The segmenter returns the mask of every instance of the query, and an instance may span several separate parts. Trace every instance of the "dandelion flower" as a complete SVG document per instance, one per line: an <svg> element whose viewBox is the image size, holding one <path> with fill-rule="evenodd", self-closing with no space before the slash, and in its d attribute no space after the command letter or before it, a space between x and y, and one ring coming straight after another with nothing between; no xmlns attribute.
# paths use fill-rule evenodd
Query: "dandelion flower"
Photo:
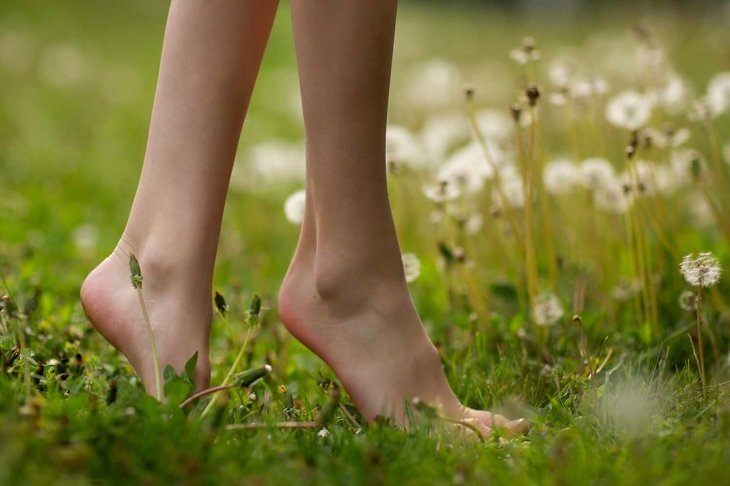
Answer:
<svg viewBox="0 0 730 486"><path fill-rule="evenodd" d="M680 295L678 299L679 306L684 310L690 312L696 311L697 307L697 296L694 292L689 290L684 290Z"/></svg>
<svg viewBox="0 0 730 486"><path fill-rule="evenodd" d="M707 100L712 115L717 116L730 109L730 72L724 72L716 75L709 81L707 92Z"/></svg>
<svg viewBox="0 0 730 486"><path fill-rule="evenodd" d="M721 267L717 258L713 256L711 252L700 253L695 259L694 254L685 255L680 265L680 272L684 278L691 286L698 287L709 287L714 285L719 281L721 274Z"/></svg>
<svg viewBox="0 0 730 486"><path fill-rule="evenodd" d="M402 253L402 259L406 282L410 283L416 280L420 276L421 266L420 261L416 255L412 253Z"/></svg>
<svg viewBox="0 0 730 486"><path fill-rule="evenodd" d="M533 310L533 317L536 324L540 326L552 326L563 316L564 312L561 304L557 296L550 292L545 292L538 295L535 299Z"/></svg>
<svg viewBox="0 0 730 486"><path fill-rule="evenodd" d="M431 159L440 161L446 154L456 146L467 141L469 137L469 124L467 119L462 113L451 113L447 114L431 117L426 120L420 135L422 144Z"/></svg>
<svg viewBox="0 0 730 486"><path fill-rule="evenodd" d="M600 209L617 214L624 214L631 206L633 199L631 192L627 192L624 188L623 184L617 179L612 179L597 190L594 194L594 204Z"/></svg>
<svg viewBox="0 0 730 486"><path fill-rule="evenodd" d="M580 165L578 170L581 185L585 188L591 190L596 190L610 184L615 178L615 171L613 165L607 160L602 158L594 157L584 160Z"/></svg>
<svg viewBox="0 0 730 486"><path fill-rule="evenodd" d="M633 131L638 129L645 125L649 120L652 108L650 100L645 96L635 91L628 90L620 93L609 100L606 106L605 114L608 121L615 126L621 128Z"/></svg>
<svg viewBox="0 0 730 486"><path fill-rule="evenodd" d="M301 224L304 217L306 194L305 190L299 190L288 197L285 202L284 209L285 214L288 221L294 224Z"/></svg>
<svg viewBox="0 0 730 486"><path fill-rule="evenodd" d="M439 181L439 182L427 184L421 187L423 194L430 200L438 204L439 204L456 199L461 196L461 192L455 183L447 181Z"/></svg>
<svg viewBox="0 0 730 486"><path fill-rule="evenodd" d="M386 131L386 163L406 164L415 167L423 165L425 161L424 155L415 136L407 128L397 125L388 125Z"/></svg>
<svg viewBox="0 0 730 486"><path fill-rule="evenodd" d="M562 195L571 192L580 179L580 174L577 166L571 160L560 158L547 163L543 171L543 180L546 190L550 193L556 195Z"/></svg>
<svg viewBox="0 0 730 486"><path fill-rule="evenodd" d="M462 93L462 77L457 67L453 64L440 59L433 59L422 65L417 66L411 74L411 81L409 85L408 98L412 104L425 109L435 109L442 108L456 102Z"/></svg>

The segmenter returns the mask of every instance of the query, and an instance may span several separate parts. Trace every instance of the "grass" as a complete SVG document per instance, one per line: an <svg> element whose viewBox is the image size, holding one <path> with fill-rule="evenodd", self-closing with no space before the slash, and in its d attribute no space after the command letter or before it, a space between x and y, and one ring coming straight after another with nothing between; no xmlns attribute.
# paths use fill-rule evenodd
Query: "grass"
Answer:
<svg viewBox="0 0 730 486"><path fill-rule="evenodd" d="M651 126L691 127L689 145L703 155L694 167L702 176L670 193L641 196L626 214L597 211L588 191L549 194L537 169L559 155L607 157L618 171L633 167L623 154L631 135L604 122L601 106L575 113L546 103L550 90L546 70L549 59L571 54L585 73L604 72L615 53L625 57L606 75L612 85L607 97L625 88L650 89L649 67L634 62L632 26L642 24L698 95L715 72L728 70L728 33L720 12L678 15L667 7L558 18L536 13L519 17L478 7L402 5L397 36L390 121L416 131L438 112L468 114L459 86L442 108L424 107L410 93L428 59L445 59L475 88L475 110L494 107L506 113L531 81L541 88L540 120L509 143L522 167L531 167L536 204L495 212L493 179L484 189L444 206L425 199L420 187L432 181L429 169L402 163L389 177L402 248L419 256L422 270L411 286L416 305L441 352L445 370L458 396L469 406L527 415L534 425L527 437L508 440L496 437L484 442L440 432L441 422L427 418L407 433L383 423L364 424L345 395L335 402L336 378L319 360L286 334L275 311L276 293L299 229L286 221L282 208L286 196L301 186L295 179L254 191L235 182L228 199L214 287L226 298L228 312L215 317L212 342L213 384L220 384L246 340L243 370L271 363L273 371L247 388L224 395L201 420L206 398L179 409L190 388L189 377L165 373L166 404L147 396L127 363L91 329L78 303L78 288L86 273L113 248L126 219L141 164L164 24L165 7L151 2L65 2L63 7L5 0L0 18L0 297L0 484L196 483L273 484L685 484L724 480L730 453L727 281L703 293L702 313L682 310L676 300L687 287L677 269L683 254L710 250L727 265L730 243L722 228L728 217L726 167L713 162L713 145L702 124L688 122L684 114L654 113ZM250 149L273 138L294 142L302 137L301 121L290 105L296 70L285 4L278 17L242 138L236 180L255 173L246 160ZM565 312L551 327L535 326L530 303L538 290L558 295ZM507 57L526 34L536 37L545 63L522 69ZM708 386L704 397L697 362L696 315L702 318ZM291 430L274 428L232 429L231 424L273 424L286 421L315 422L318 427ZM716 201L720 210L703 221L692 210L696 194ZM672 151L638 145L636 157L668 164ZM710 124L722 147L730 130L727 113ZM482 215L482 230L467 233L461 218ZM250 307L255 294L262 296L261 310ZM534 248L529 260L521 248ZM622 288L629 298L614 298Z"/></svg>

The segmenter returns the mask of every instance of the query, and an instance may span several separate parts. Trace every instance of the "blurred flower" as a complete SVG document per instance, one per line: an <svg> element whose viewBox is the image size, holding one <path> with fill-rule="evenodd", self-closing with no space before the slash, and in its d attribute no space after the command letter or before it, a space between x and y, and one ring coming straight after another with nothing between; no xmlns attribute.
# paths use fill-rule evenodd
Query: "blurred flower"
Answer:
<svg viewBox="0 0 730 486"><path fill-rule="evenodd" d="M506 110L486 109L478 112L476 116L478 125L481 132L485 139L495 142L502 142L511 137L514 132L514 123Z"/></svg>
<svg viewBox="0 0 730 486"><path fill-rule="evenodd" d="M613 165L607 160L602 158L594 157L583 160L579 167L579 180L581 185L585 188L591 190L596 190L610 184L615 178L615 171Z"/></svg>
<svg viewBox="0 0 730 486"><path fill-rule="evenodd" d="M79 253L87 253L92 252L96 249L99 237L99 233L97 227L89 223L85 223L78 226L73 230L72 239L76 248Z"/></svg>
<svg viewBox="0 0 730 486"><path fill-rule="evenodd" d="M612 295L614 299L621 301L627 300L633 296L641 290L642 286L641 282L637 280L630 280L622 276L614 287L612 291Z"/></svg>
<svg viewBox="0 0 730 486"><path fill-rule="evenodd" d="M697 310L697 297L695 292L688 290L684 290L680 295L678 299L679 305L683 310L692 312Z"/></svg>
<svg viewBox="0 0 730 486"><path fill-rule="evenodd" d="M430 200L439 204L456 199L461 195L461 193L456 185L452 182L444 181L433 183L422 185L422 193Z"/></svg>
<svg viewBox="0 0 730 486"><path fill-rule="evenodd" d="M707 101L713 116L718 116L726 111L730 108L730 72L724 72L716 75L709 82L707 90Z"/></svg>
<svg viewBox="0 0 730 486"><path fill-rule="evenodd" d="M329 436L330 434L328 430L328 429L323 427L323 428L318 431L317 436L321 438L325 438Z"/></svg>
<svg viewBox="0 0 730 486"><path fill-rule="evenodd" d="M530 37L525 37L522 41L522 45L518 48L514 49L510 51L510 57L519 64L526 64L529 62L540 60L540 53L536 48L534 39Z"/></svg>
<svg viewBox="0 0 730 486"><path fill-rule="evenodd" d="M635 91L625 91L616 95L607 102L605 113L607 118L610 123L617 127L633 131L638 129L647 123L651 115L651 102L644 96Z"/></svg>
<svg viewBox="0 0 730 486"><path fill-rule="evenodd" d="M594 203L599 209L618 214L624 214L629 208L633 200L630 193L626 192L621 182L616 178L612 178L601 186L594 194Z"/></svg>
<svg viewBox="0 0 730 486"><path fill-rule="evenodd" d="M268 141L255 146L249 151L245 160L235 164L232 177L232 187L243 190L265 190L275 184L288 184L294 182L302 182L305 178L305 153L303 144L280 141Z"/></svg>
<svg viewBox="0 0 730 486"><path fill-rule="evenodd" d="M426 109L434 109L441 108L457 102L462 96L462 77L456 66L444 60L434 59L416 67L416 69L411 73L409 86L408 99L413 105Z"/></svg>
<svg viewBox="0 0 730 486"><path fill-rule="evenodd" d="M550 292L544 292L535 297L533 312L533 317L536 324L540 326L552 326L563 316L564 312L561 304L556 295Z"/></svg>
<svg viewBox="0 0 730 486"><path fill-rule="evenodd" d="M653 103L662 107L671 114L677 114L686 106L687 90L684 80L677 73L671 72L666 76L663 84L652 90L647 95Z"/></svg>
<svg viewBox="0 0 730 486"><path fill-rule="evenodd" d="M474 212L468 216L464 224L464 229L467 234L474 234L480 231L483 225L483 218L480 213Z"/></svg>
<svg viewBox="0 0 730 486"><path fill-rule="evenodd" d="M559 59L552 62L548 69L548 76L550 80L556 87L566 89L571 85L576 73L576 65L572 60L564 59Z"/></svg>
<svg viewBox="0 0 730 486"><path fill-rule="evenodd" d="M574 98L587 98L604 94L608 91L609 85L603 78L595 77L590 78L578 79L572 83L570 90L571 93Z"/></svg>
<svg viewBox="0 0 730 486"><path fill-rule="evenodd" d="M479 192L483 188L485 180L490 178L494 175L491 167L485 159L481 148L477 143L472 143L456 152L441 166L437 172L436 177L439 182L448 184L458 189L460 194L474 194Z"/></svg>
<svg viewBox="0 0 730 486"><path fill-rule="evenodd" d="M700 253L695 259L694 254L685 255L680 265L680 272L684 278L691 286L700 287L709 287L714 285L719 281L721 274L721 267L717 258L713 256L711 252Z"/></svg>
<svg viewBox="0 0 730 486"><path fill-rule="evenodd" d="M419 167L425 165L426 161L425 155L416 138L411 131L404 127L397 125L388 125L386 131L386 162L389 164L393 163L409 165L415 167Z"/></svg>
<svg viewBox="0 0 730 486"><path fill-rule="evenodd" d="M421 265L420 261L416 255L412 253L402 253L402 259L406 282L410 283L416 280L420 275L421 269Z"/></svg>
<svg viewBox="0 0 730 486"><path fill-rule="evenodd" d="M658 148L677 147L681 146L689 140L691 132L688 128L681 128L677 130L672 129L658 130L652 127L641 130L641 136L643 139L648 140L651 145Z"/></svg>
<svg viewBox="0 0 730 486"><path fill-rule="evenodd" d="M690 109L688 111L687 116L690 121L697 122L702 122L708 120L713 112L713 111L707 98L701 98L692 102Z"/></svg>
<svg viewBox="0 0 730 486"><path fill-rule="evenodd" d="M513 208L519 208L524 206L525 200L523 182L520 176L513 170L500 171L502 177L501 182L501 186L507 205ZM498 208L502 208L502 202L499 191L493 188L492 193L493 204Z"/></svg>
<svg viewBox="0 0 730 486"><path fill-rule="evenodd" d="M306 190L299 190L289 196L286 200L284 206L284 211L288 221L294 224L301 224L303 220L304 216L306 201Z"/></svg>
<svg viewBox="0 0 730 486"><path fill-rule="evenodd" d="M64 88L79 84L87 79L91 74L91 63L85 53L76 45L69 43L59 43L50 45L44 49L41 55L39 67L41 75L46 82L54 86Z"/></svg>
<svg viewBox="0 0 730 486"><path fill-rule="evenodd" d="M562 195L571 192L576 185L580 180L580 173L577 166L570 160L565 158L561 158L550 161L546 164L543 171L543 180L546 190L550 193L556 195Z"/></svg>
<svg viewBox="0 0 730 486"><path fill-rule="evenodd" d="M432 161L439 161L452 149L457 145L468 140L470 131L468 121L464 115L460 113L452 113L444 115L434 116L427 119L421 131L421 142Z"/></svg>

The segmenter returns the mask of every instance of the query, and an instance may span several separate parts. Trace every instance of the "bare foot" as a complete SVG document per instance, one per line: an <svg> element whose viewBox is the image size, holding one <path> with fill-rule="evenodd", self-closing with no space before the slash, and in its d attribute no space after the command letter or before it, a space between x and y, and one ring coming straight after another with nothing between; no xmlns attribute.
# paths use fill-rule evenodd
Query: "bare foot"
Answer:
<svg viewBox="0 0 730 486"><path fill-rule="evenodd" d="M187 360L197 351L198 357L195 380L198 387L207 387L210 375L209 352L209 333L212 316L212 306L209 291L195 289L196 285L177 277L175 268L166 268L141 253L136 253L142 266L143 278L143 294L149 314L159 358L160 372L169 364L179 373L183 370ZM126 357L141 379L148 393L155 396L156 390L152 353L137 292L131 285L129 263L130 247L122 242L113 253L91 272L81 287L81 303L93 326L116 348Z"/></svg>
<svg viewBox="0 0 730 486"><path fill-rule="evenodd" d="M452 391L443 372L439 355L428 337L412 303L405 281L398 279L371 285L354 275L348 275L335 285L327 285L327 290L323 292L315 280L313 268L305 259L295 258L280 290L279 301L280 316L288 330L328 364L335 372L365 418L371 420L379 415L392 418L398 425L406 425L405 402L416 398L438 406L447 418L468 421L484 435L489 435L493 426L500 426L515 434L525 433L528 425L525 420L510 421L503 416L464 407Z"/></svg>

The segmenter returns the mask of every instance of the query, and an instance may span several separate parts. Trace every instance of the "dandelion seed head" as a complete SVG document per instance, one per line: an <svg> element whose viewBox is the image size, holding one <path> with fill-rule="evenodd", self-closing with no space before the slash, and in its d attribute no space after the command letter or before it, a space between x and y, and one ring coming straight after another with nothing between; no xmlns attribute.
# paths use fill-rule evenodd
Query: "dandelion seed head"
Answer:
<svg viewBox="0 0 730 486"><path fill-rule="evenodd" d="M546 164L543 171L543 180L546 190L550 193L556 195L562 195L570 193L580 181L580 173L577 165L567 158L561 158L550 161Z"/></svg>
<svg viewBox="0 0 730 486"><path fill-rule="evenodd" d="M441 160L455 147L469 139L469 126L468 121L464 115L460 113L449 113L449 114L434 116L427 119L420 133L421 142L432 162Z"/></svg>
<svg viewBox="0 0 730 486"><path fill-rule="evenodd" d="M264 191L272 187L304 181L305 177L305 150L302 142L268 141L255 146L249 151L245 159L234 165L231 184L234 189L245 191Z"/></svg>
<svg viewBox="0 0 730 486"><path fill-rule="evenodd" d="M410 283L416 280L420 276L421 270L421 263L418 257L413 253L402 253L402 259L406 282Z"/></svg>
<svg viewBox="0 0 730 486"><path fill-rule="evenodd" d="M612 183L615 179L615 170L612 164L606 159L597 157L593 157L583 160L578 168L579 176L579 181L582 186L589 190L597 190Z"/></svg>
<svg viewBox="0 0 730 486"><path fill-rule="evenodd" d="M630 208L633 201L632 193L626 191L623 185L616 177L607 182L594 192L594 202L597 208L615 214L623 214Z"/></svg>
<svg viewBox="0 0 730 486"><path fill-rule="evenodd" d="M411 74L408 86L408 100L415 106L429 110L435 110L455 103L462 94L463 84L461 74L456 66L442 59L433 59L417 66Z"/></svg>
<svg viewBox="0 0 730 486"><path fill-rule="evenodd" d="M688 91L685 82L681 76L673 72L669 72L665 77L662 84L648 93L648 97L655 105L660 106L671 115L677 114L686 107Z"/></svg>
<svg viewBox="0 0 730 486"><path fill-rule="evenodd" d="M52 44L45 48L41 54L39 67L41 76L50 85L61 88L67 88L81 83L91 76L91 64L86 53L77 46L69 43L60 43L58 44Z"/></svg>
<svg viewBox="0 0 730 486"><path fill-rule="evenodd" d="M630 90L619 93L609 100L606 106L605 113L607 120L616 127L633 131L638 129L645 125L650 119L652 108L650 100L645 96L635 91Z"/></svg>
<svg viewBox="0 0 730 486"><path fill-rule="evenodd" d="M564 312L560 301L556 295L550 292L543 292L535 297L533 308L533 318L536 324L540 326L553 326L564 314Z"/></svg>
<svg viewBox="0 0 730 486"><path fill-rule="evenodd" d="M725 72L714 75L708 83L707 93L707 97L706 97L712 116L716 117L726 112L730 107L730 72Z"/></svg>
<svg viewBox="0 0 730 486"><path fill-rule="evenodd" d="M433 183L429 183L422 186L422 192L426 198L437 204L441 204L456 199L461 196L461 192L457 186L457 185L448 181L438 181Z"/></svg>
<svg viewBox="0 0 730 486"><path fill-rule="evenodd" d="M478 112L476 116L478 125L484 138L493 142L502 142L511 138L514 132L514 124L510 118L510 115L505 111L493 109L486 109Z"/></svg>
<svg viewBox="0 0 730 486"><path fill-rule="evenodd" d="M709 287L715 285L720 279L722 270L718 259L710 252L702 252L695 259L694 254L685 255L680 265L680 272L689 285L696 287Z"/></svg>
<svg viewBox="0 0 730 486"><path fill-rule="evenodd" d="M630 280L625 277L621 277L612 290L612 297L619 301L625 301L637 294L641 290L642 286L641 282L637 280Z"/></svg>
<svg viewBox="0 0 730 486"><path fill-rule="evenodd" d="M306 194L305 190L299 190L289 196L286 200L284 206L284 212L287 220L294 224L301 224L303 220L304 216L306 201Z"/></svg>
<svg viewBox="0 0 730 486"><path fill-rule="evenodd" d="M98 243L99 235L97 227L89 223L85 223L78 226L73 230L72 237L75 246L79 253L86 253L93 252L96 248Z"/></svg>
<svg viewBox="0 0 730 486"><path fill-rule="evenodd" d="M679 296L678 301L680 308L686 311L691 312L696 311L697 307L697 296L695 292L688 290L684 290Z"/></svg>
<svg viewBox="0 0 730 486"><path fill-rule="evenodd" d="M503 195L507 205L512 208L520 208L524 206L525 202L524 186L521 177L513 170L499 171L502 178L501 185ZM494 205L497 210L503 209L502 199L499 191L492 189L492 200Z"/></svg>
<svg viewBox="0 0 730 486"><path fill-rule="evenodd" d="M421 146L418 140L412 132L403 126L395 125L388 125L386 129L386 163L406 164L413 167L421 167L427 164L427 159Z"/></svg>

